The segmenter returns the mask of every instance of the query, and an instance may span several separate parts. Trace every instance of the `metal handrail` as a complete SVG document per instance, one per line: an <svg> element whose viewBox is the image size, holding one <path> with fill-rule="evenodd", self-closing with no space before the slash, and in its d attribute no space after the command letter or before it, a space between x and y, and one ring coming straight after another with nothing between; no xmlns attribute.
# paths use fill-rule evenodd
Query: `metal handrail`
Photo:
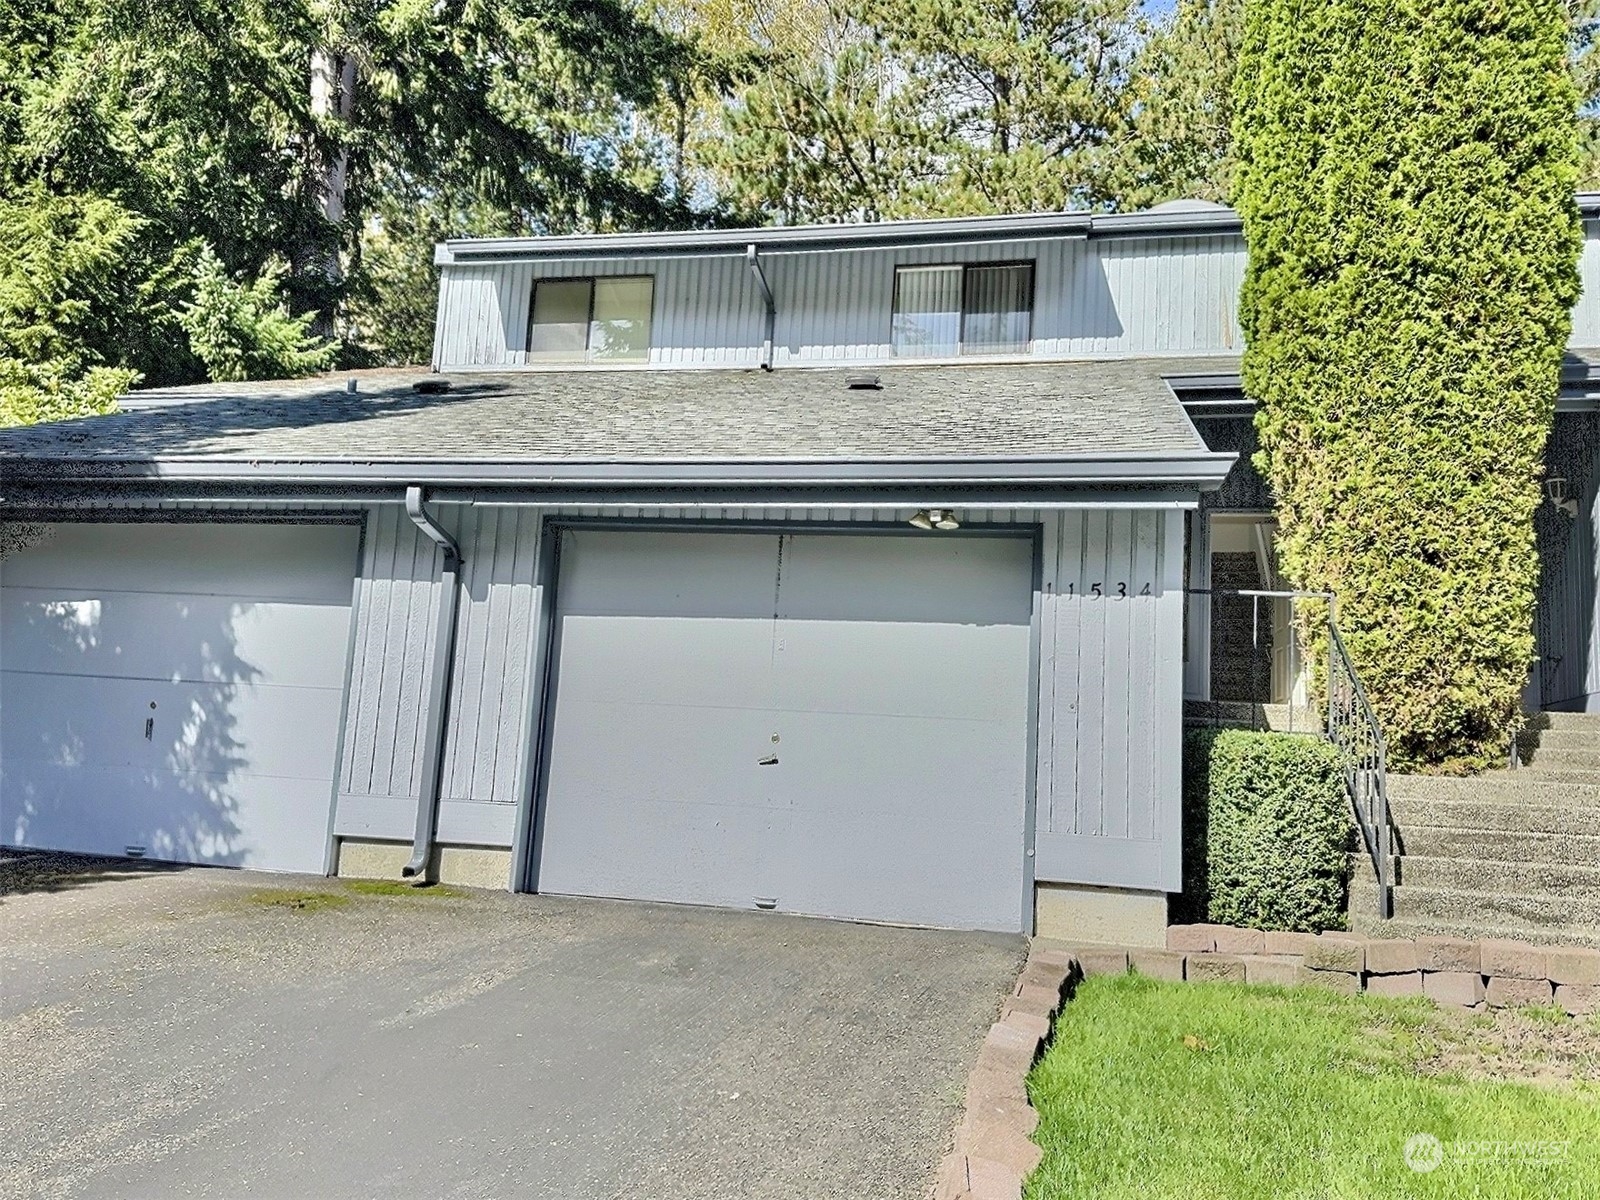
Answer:
<svg viewBox="0 0 1600 1200"><path fill-rule="evenodd" d="M1383 732L1332 617L1329 621L1328 738L1340 751L1346 787L1363 841L1374 868L1378 894L1379 918L1388 919L1393 915L1392 829L1387 793L1386 743Z"/></svg>

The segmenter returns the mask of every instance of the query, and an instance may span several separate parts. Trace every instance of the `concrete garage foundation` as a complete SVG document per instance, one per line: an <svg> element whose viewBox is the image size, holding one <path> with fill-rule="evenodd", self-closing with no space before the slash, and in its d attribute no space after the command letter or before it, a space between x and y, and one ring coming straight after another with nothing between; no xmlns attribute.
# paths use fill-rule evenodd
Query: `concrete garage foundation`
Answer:
<svg viewBox="0 0 1600 1200"><path fill-rule="evenodd" d="M427 878L444 884L504 890L509 886L511 867L511 852L504 848L435 845L430 861ZM341 839L338 849L336 874L341 877L399 879L404 865L411 859L411 843Z"/></svg>
<svg viewBox="0 0 1600 1200"><path fill-rule="evenodd" d="M1049 883L1036 885L1036 937L1139 947L1165 947L1167 922L1167 893Z"/></svg>

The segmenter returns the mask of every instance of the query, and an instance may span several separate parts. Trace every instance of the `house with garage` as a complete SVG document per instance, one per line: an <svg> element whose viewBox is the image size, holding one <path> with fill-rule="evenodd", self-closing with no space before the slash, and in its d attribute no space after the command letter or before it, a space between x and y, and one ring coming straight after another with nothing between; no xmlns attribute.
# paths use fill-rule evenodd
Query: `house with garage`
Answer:
<svg viewBox="0 0 1600 1200"><path fill-rule="evenodd" d="M113 416L0 431L0 844L290 871L441 878L519 890L751 908L875 921L1159 941L1181 870L1180 752L1185 700L1292 700L1293 667L1262 672L1212 589L1273 591L1271 501L1250 466L1250 408L1239 388L1236 304L1245 251L1235 213L1183 201L1132 215L1064 213L841 226L451 241L439 246L440 295L432 370L134 393ZM1576 351L1553 451L1566 489L1548 530L1569 552L1552 558L1541 614L1541 703L1600 708L1600 652L1594 644L1594 434L1600 362ZM1580 307L1574 345L1600 345L1600 285Z"/></svg>

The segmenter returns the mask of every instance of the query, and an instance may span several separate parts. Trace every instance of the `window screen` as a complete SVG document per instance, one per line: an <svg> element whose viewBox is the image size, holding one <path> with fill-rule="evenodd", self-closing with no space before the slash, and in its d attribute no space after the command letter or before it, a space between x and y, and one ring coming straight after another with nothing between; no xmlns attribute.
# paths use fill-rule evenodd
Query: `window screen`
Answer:
<svg viewBox="0 0 1600 1200"><path fill-rule="evenodd" d="M535 285L530 320L529 359L563 359L581 358L586 350L592 294L592 280L560 280L556 281L540 281Z"/></svg>
<svg viewBox="0 0 1600 1200"><path fill-rule="evenodd" d="M966 269L961 341L963 353L982 354L1018 353L1027 351L1031 336L1033 264L975 265Z"/></svg>
<svg viewBox="0 0 1600 1200"><path fill-rule="evenodd" d="M1025 353L1030 346L1033 293L1033 264L1029 263L901 267L896 269L892 329L892 348L894 355L951 357L960 354Z"/></svg>
<svg viewBox="0 0 1600 1200"><path fill-rule="evenodd" d="M620 276L582 279L540 280L535 283L529 312L528 361L644 361L649 355L654 278L647 276Z"/></svg>
<svg viewBox="0 0 1600 1200"><path fill-rule="evenodd" d="M647 358L650 342L653 281L650 276L596 279L595 283L593 313L589 329L589 350L595 359L640 361Z"/></svg>
<svg viewBox="0 0 1600 1200"><path fill-rule="evenodd" d="M936 266L932 267L903 267L896 270L892 340L893 352L897 355L951 356L958 352L961 317L962 268L958 266Z"/></svg>

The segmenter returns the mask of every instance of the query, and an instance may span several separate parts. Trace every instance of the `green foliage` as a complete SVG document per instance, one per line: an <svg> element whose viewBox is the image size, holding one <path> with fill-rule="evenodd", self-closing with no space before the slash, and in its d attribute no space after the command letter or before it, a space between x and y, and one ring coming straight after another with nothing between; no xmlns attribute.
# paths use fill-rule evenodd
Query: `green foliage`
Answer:
<svg viewBox="0 0 1600 1200"><path fill-rule="evenodd" d="M1344 927L1353 826L1336 749L1326 741L1312 736L1232 730L1201 730L1187 734L1184 749L1184 893L1177 905L1187 921L1208 921L1262 929L1316 932Z"/></svg>
<svg viewBox="0 0 1600 1200"><path fill-rule="evenodd" d="M1231 194L1233 166L1232 135L1232 87L1246 0L1179 0L1170 15L1153 27L1134 64L1132 85L1136 90L1130 133L1108 148L1096 189L1122 210L1140 209L1180 197L1227 202Z"/></svg>
<svg viewBox="0 0 1600 1200"><path fill-rule="evenodd" d="M115 201L101 197L55 197L35 186L14 199L0 198L0 426L63 419L111 411L116 397L133 384L136 373L99 362L89 347L107 336L116 311L102 302L106 291L116 291L116 268L129 243L138 236L141 222Z"/></svg>
<svg viewBox="0 0 1600 1200"><path fill-rule="evenodd" d="M97 364L137 372L153 385L193 382L207 375L207 361L254 374L276 362L306 365L290 329L275 321L276 300L226 296L212 267L198 271L194 247L210 246L227 277L257 281L287 263L274 288L291 315L313 314L318 331L356 328L337 316L352 290L380 303L397 271L411 279L431 269L431 247L407 242L405 263L393 263L393 242L374 245L380 280L362 278L364 243L383 228L372 216L400 200L419 200L450 234L462 212L486 219L476 231L502 233L673 225L696 219L687 204L670 194L654 148L634 138L634 111L655 101L663 78L686 71L687 45L642 22L630 0L506 0L502 3L357 3L352 0L195 0L179 5L130 0L0 0L0 205L39 209L45 221L7 224L1 253L44 262L58 255L61 220L121 219L114 256L97 262L91 306L56 323L72 362L50 376L69 379ZM199 337L211 358L197 358L177 318L195 307L215 317ZM331 63L332 90L312 95L312 63ZM42 370L34 351L0 346L0 353ZM195 287L209 277L215 295L197 299Z"/></svg>
<svg viewBox="0 0 1600 1200"><path fill-rule="evenodd" d="M210 247L201 249L195 270L195 299L183 305L178 321L188 335L194 353L206 366L210 379L221 381L294 378L328 369L339 352L337 344L311 335L312 314L291 315L278 290L287 267L279 261L270 262L254 281L246 283L235 279Z"/></svg>
<svg viewBox="0 0 1600 1200"><path fill-rule="evenodd" d="M1241 302L1245 387L1258 402L1259 466L1278 496L1282 569L1296 587L1336 592L1344 637L1387 733L1392 766L1471 769L1501 758L1520 717L1520 694L1533 654L1532 620L1537 572L1532 520L1578 279L1576 92L1568 70L1567 17L1561 0L1515 0L1488 10L1477 4L1401 5L1342 0L1309 7L1292 0L1252 0L1236 86L1237 197L1250 253Z"/></svg>
<svg viewBox="0 0 1600 1200"><path fill-rule="evenodd" d="M714 185L737 211L790 221L861 219L1062 209L1100 201L1101 164L1129 127L1136 91L1129 86L1131 66L1145 28L1136 0L1045 0L1025 5L996 5L983 0L873 0L852 6L812 0L786 21L769 20L759 0L747 0L751 74L723 109L719 139L701 142Z"/></svg>
<svg viewBox="0 0 1600 1200"><path fill-rule="evenodd" d="M93 367L78 375L68 375L56 361L33 365L13 358L0 357L0 427L104 414L115 410L117 398L128 390L139 378L134 372L119 368Z"/></svg>

